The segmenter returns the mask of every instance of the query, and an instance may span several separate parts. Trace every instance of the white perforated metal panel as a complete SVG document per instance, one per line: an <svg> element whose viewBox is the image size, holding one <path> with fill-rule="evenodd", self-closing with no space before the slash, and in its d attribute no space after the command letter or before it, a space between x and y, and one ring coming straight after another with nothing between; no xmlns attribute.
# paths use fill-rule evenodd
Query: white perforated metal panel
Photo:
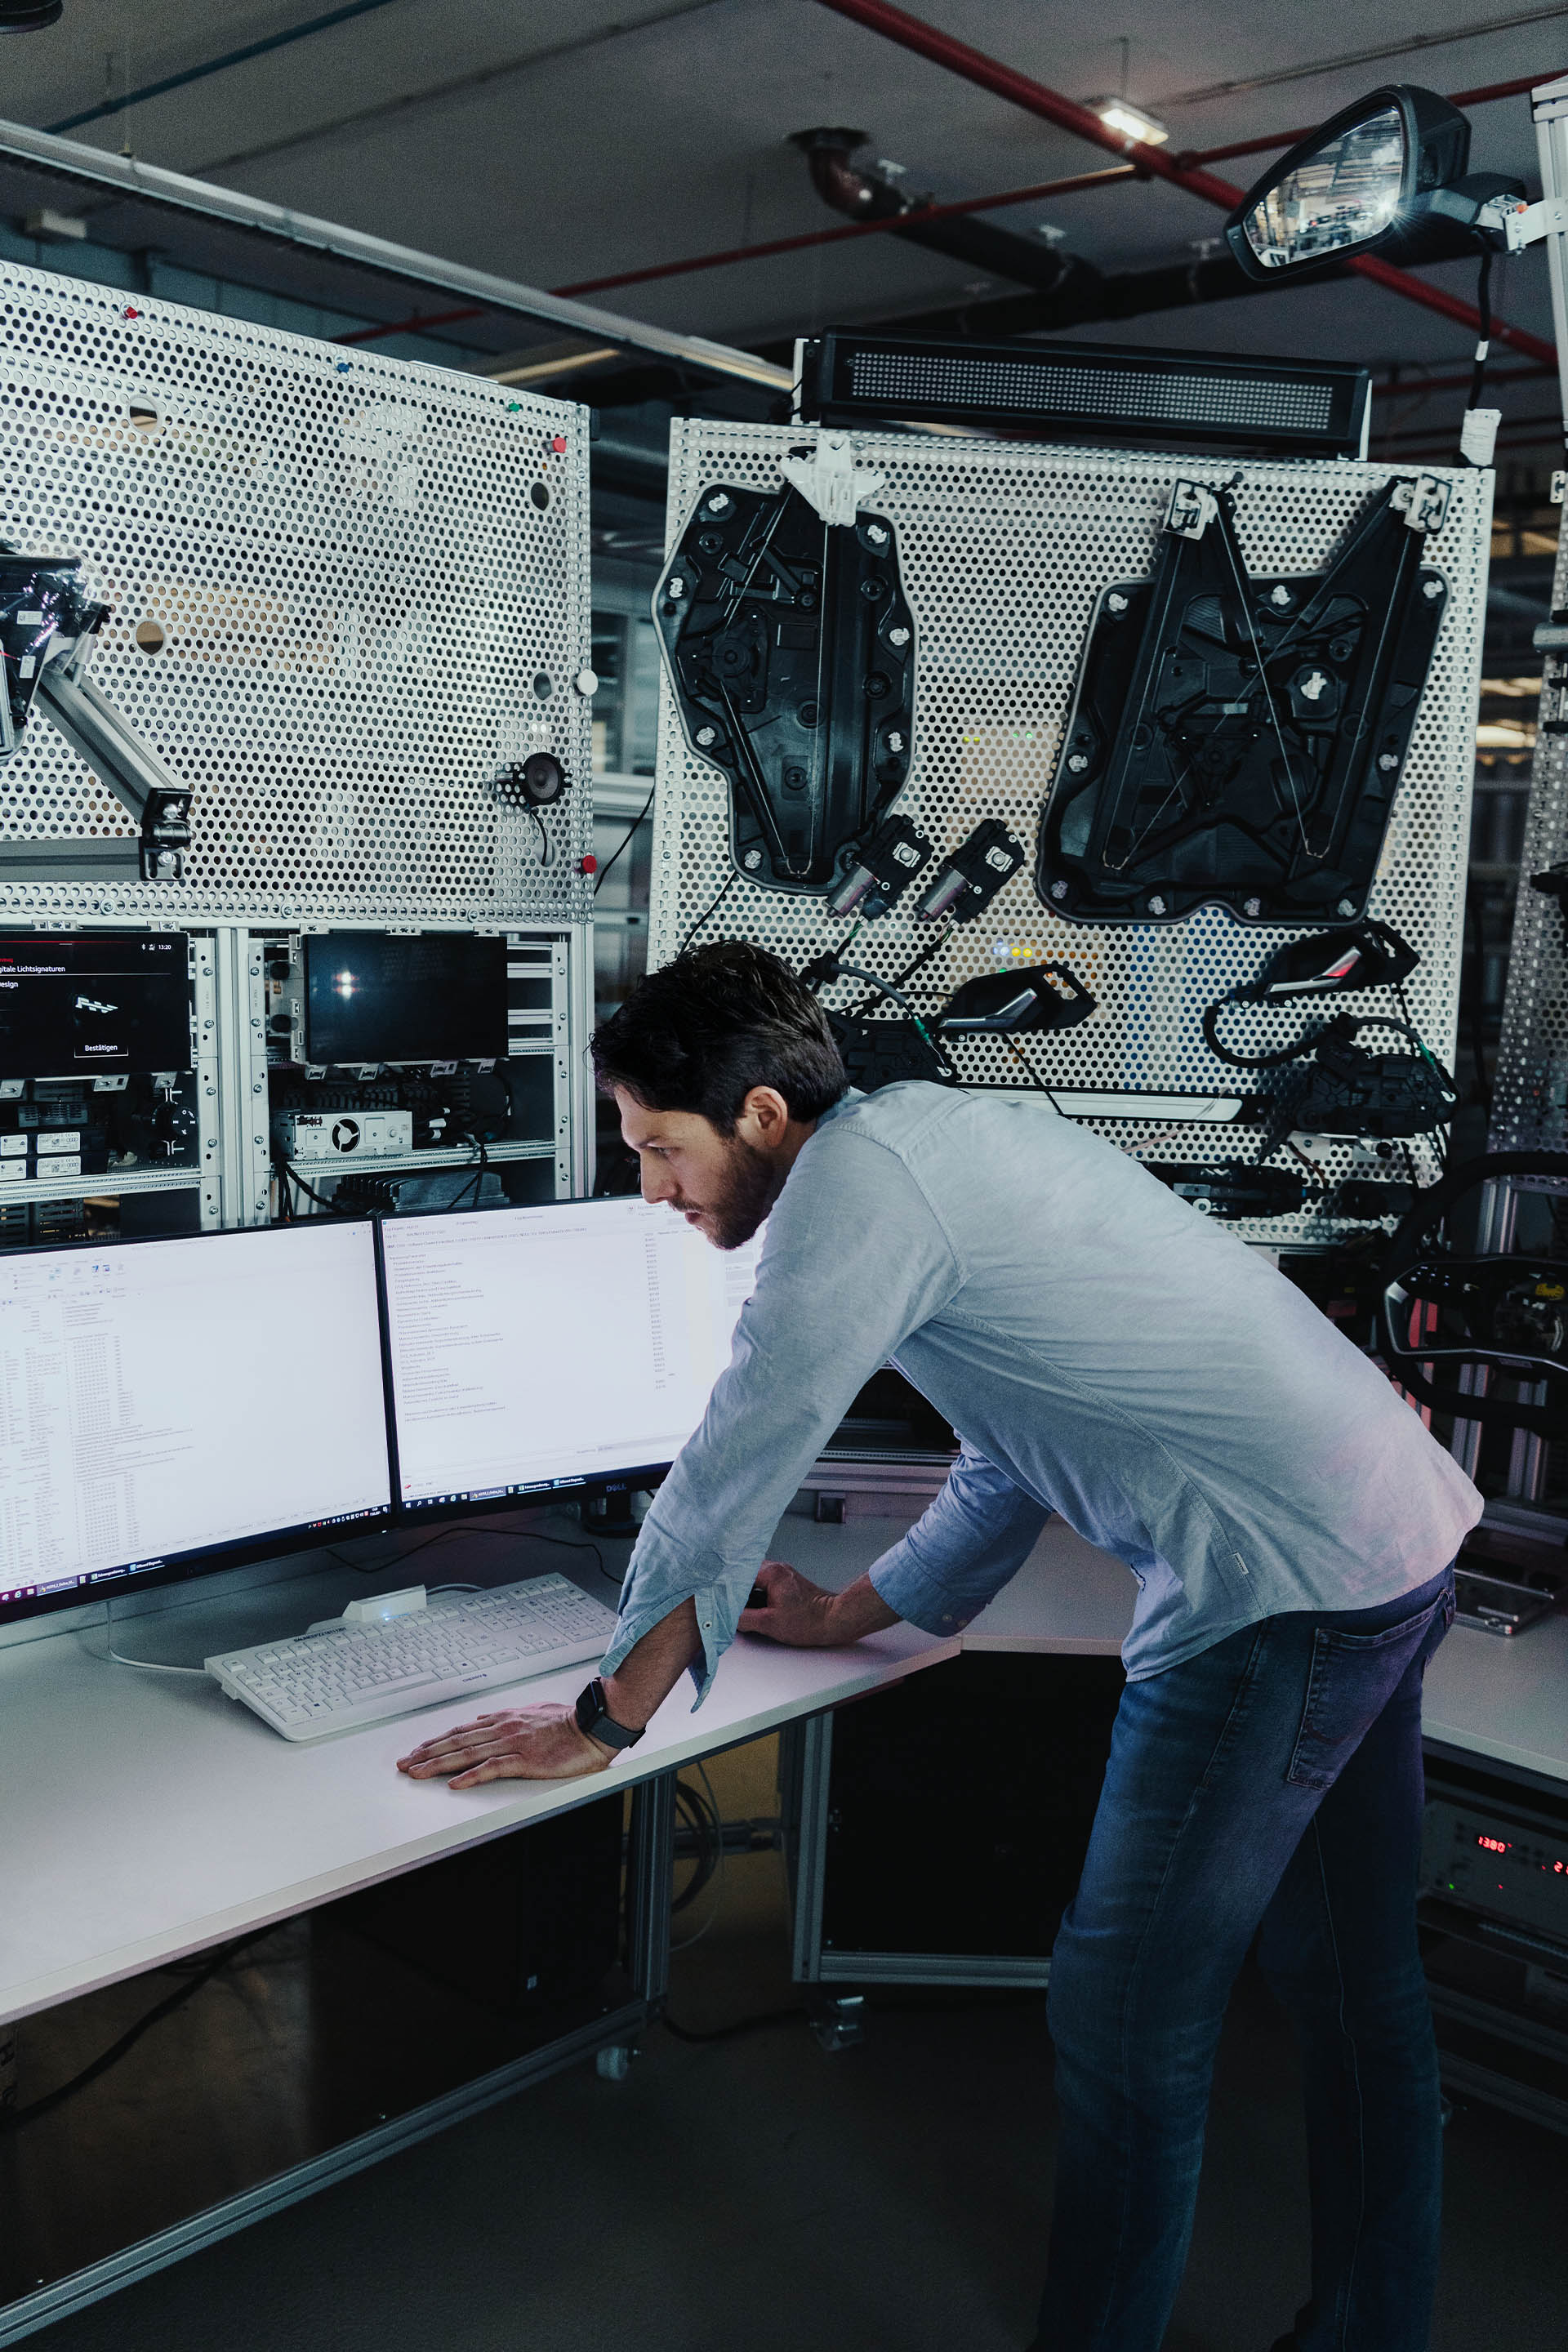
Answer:
<svg viewBox="0 0 1568 2352"><path fill-rule="evenodd" d="M1489 1149L1561 1150L1568 1138L1568 955L1564 951L1563 902L1531 889L1530 877L1568 856L1568 735L1539 731L1536 740L1494 1087ZM1552 609L1560 612L1568 599L1568 513L1566 509L1555 566Z"/></svg>
<svg viewBox="0 0 1568 2352"><path fill-rule="evenodd" d="M1347 462L1205 463L1198 457L1036 447L910 435L856 435L855 462L887 478L870 504L895 522L904 588L916 617L917 672L913 773L899 805L947 853L984 817L1003 817L1030 853L1026 866L917 980L933 1008L962 981L1008 961L1064 961L1097 996L1099 1011L1083 1027L1022 1041L1045 1083L1063 1087L1244 1093L1252 1083L1209 1054L1199 1027L1204 1005L1255 973L1293 930L1246 925L1214 908L1171 926L1094 928L1050 916L1037 898L1031 873L1037 832L1096 595L1108 582L1149 572L1174 478L1236 484L1237 532L1254 574L1317 570L1373 491L1398 478L1399 468ZM1489 473L1452 472L1447 519L1423 556L1445 573L1451 591L1369 911L1393 924L1422 957L1406 992L1413 1018L1434 1052L1452 1062L1491 503ZM688 749L667 680L661 708L650 954L658 965L691 937L748 936L798 966L851 928L827 915L825 901L771 892L731 874L727 783ZM672 428L668 545L673 546L706 483L776 488L782 456L814 440L810 429L678 422ZM1121 1146L1168 1161L1256 1155L1257 1129L1116 1119L1101 1129ZM1282 1045L1333 1011L1398 1013L1384 992L1286 1012L1231 1013L1225 1035L1247 1052ZM855 960L892 979L930 934L912 913L919 884L904 903L856 936ZM1028 1081L1003 1040L958 1040L953 1056L970 1082L1004 1087ZM1238 1225L1258 1242L1327 1242L1339 1229L1329 1218L1306 1214ZM1325 1152L1324 1176L1407 1174L1398 1147L1392 1165L1340 1142ZM1421 1181L1436 1173L1434 1148L1417 1139L1410 1152ZM826 1001L845 1009L867 992L847 981ZM1368 1032L1367 1047L1393 1051L1400 1041Z"/></svg>
<svg viewBox="0 0 1568 2352"><path fill-rule="evenodd" d="M115 609L92 656L91 678L195 793L187 880L175 886L0 876L0 914L524 921L584 919L591 900L577 862L591 845L589 707L573 683L590 657L586 412L446 370L400 362L6 264L0 267L0 537L26 551L82 554L92 588ZM0 836L86 844L132 834L132 823L37 712L0 777ZM499 769L540 749L555 752L571 780L566 796L537 819L487 794ZM162 652L139 651L133 632L150 619L165 632Z"/></svg>

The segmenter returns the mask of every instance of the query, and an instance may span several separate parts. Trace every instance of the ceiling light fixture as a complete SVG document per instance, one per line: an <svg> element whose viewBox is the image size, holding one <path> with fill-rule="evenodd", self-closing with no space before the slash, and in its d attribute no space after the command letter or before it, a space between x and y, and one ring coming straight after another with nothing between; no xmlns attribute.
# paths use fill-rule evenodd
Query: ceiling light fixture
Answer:
<svg viewBox="0 0 1568 2352"><path fill-rule="evenodd" d="M1126 139L1148 145L1157 146L1167 142L1170 136L1168 127L1122 97L1098 101L1093 110L1106 127Z"/></svg>

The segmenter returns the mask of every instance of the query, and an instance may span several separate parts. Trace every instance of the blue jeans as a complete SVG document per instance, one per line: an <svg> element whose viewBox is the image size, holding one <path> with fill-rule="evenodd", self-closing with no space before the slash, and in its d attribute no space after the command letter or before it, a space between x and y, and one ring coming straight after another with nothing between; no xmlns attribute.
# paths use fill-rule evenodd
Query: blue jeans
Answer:
<svg viewBox="0 0 1568 2352"><path fill-rule="evenodd" d="M1422 1673L1453 1618L1450 1570L1375 1610L1277 1615L1124 1692L1082 1878L1054 1948L1048 2005L1060 2122L1055 2210L1037 2352L1159 2352L1184 2268L1193 2221L1213 2063L1229 1990L1255 1935L1264 1972L1299 2032L1305 2075L1312 2225L1311 2298L1295 2323L1300 2352L1425 2352L1436 2273L1440 2203L1439 2095L1435 2042L1414 1916L1424 1794L1420 1727ZM1259 2352L1281 2322L1259 2320Z"/></svg>

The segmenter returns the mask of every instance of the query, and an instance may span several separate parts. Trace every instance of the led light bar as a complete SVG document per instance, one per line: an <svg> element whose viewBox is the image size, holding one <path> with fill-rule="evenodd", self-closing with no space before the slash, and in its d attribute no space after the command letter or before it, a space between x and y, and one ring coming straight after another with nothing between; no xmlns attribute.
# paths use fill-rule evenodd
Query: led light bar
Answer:
<svg viewBox="0 0 1568 2352"><path fill-rule="evenodd" d="M1159 446L1196 442L1310 457L1363 457L1370 405L1370 372L1348 362L1299 361L1059 341L923 341L832 329L799 346L799 415L804 422L850 425L893 419L1029 432L1037 437L1131 441Z"/></svg>

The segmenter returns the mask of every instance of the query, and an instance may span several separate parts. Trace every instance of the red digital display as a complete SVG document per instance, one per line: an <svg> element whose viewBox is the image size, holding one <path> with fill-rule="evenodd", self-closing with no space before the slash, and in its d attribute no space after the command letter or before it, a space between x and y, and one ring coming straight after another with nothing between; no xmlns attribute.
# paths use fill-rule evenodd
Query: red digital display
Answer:
<svg viewBox="0 0 1568 2352"><path fill-rule="evenodd" d="M1485 1834L1478 1835L1477 1843L1480 1847L1489 1852L1500 1854L1507 1853L1510 1849L1510 1843Z"/></svg>

